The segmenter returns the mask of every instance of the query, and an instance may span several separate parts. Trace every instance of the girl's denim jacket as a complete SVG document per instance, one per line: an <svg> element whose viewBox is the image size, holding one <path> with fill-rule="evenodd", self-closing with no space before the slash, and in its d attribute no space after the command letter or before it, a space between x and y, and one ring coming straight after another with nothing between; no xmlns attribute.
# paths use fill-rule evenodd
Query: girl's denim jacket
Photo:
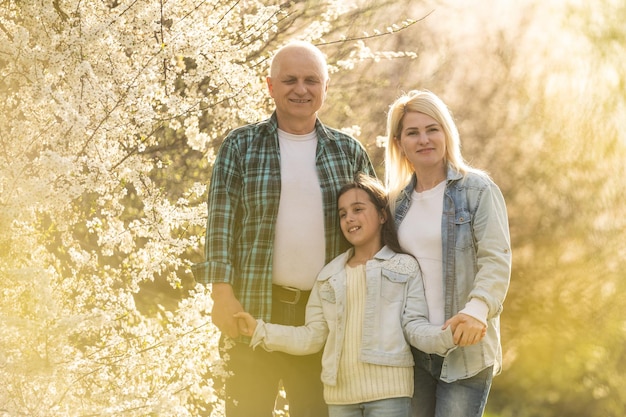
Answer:
<svg viewBox="0 0 626 417"><path fill-rule="evenodd" d="M440 377L446 383L470 377L493 364L494 374L500 373L502 358L499 319L509 284L511 271L511 253L508 220L504 198L496 184L485 174L470 172L464 175L449 166L447 174L447 183L444 195L442 223L443 269L445 312L446 320L458 313L471 298L478 298L488 306L487 335L477 344L466 347L460 347L445 358ZM400 226L410 206L412 193L416 184L416 178L414 174L412 180L397 199L395 214L396 227Z"/></svg>
<svg viewBox="0 0 626 417"><path fill-rule="evenodd" d="M407 339L421 350L444 356L455 349L451 329L441 330L441 326L430 325L427 318L427 308L421 274L416 260L410 255L396 253L385 246L366 265L366 299L360 357L363 362L372 364L403 367L413 366L413 359ZM313 354L323 348L321 381L328 385L336 385L339 360L344 344L346 312L346 276L345 265L352 255L352 248L327 264L319 274L307 304L305 325L297 327L265 323L260 319L250 344L253 348L259 345L270 351L280 351L295 355Z"/></svg>

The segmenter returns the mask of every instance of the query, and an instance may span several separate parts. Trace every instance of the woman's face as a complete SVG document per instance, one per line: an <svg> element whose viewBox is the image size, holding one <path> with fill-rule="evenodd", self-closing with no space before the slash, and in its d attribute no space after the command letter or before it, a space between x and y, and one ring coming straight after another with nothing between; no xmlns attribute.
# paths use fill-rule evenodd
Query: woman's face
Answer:
<svg viewBox="0 0 626 417"><path fill-rule="evenodd" d="M399 139L399 147L416 171L435 168L443 168L445 159L446 147L445 134L441 125L433 118L423 113L415 112L407 112L403 118L403 127Z"/></svg>

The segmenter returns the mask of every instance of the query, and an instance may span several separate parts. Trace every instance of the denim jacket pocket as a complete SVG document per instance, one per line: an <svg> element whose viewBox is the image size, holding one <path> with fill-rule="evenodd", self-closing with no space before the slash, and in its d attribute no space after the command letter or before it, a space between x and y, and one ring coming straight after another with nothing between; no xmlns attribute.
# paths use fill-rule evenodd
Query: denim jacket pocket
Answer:
<svg viewBox="0 0 626 417"><path fill-rule="evenodd" d="M381 295L388 303L402 302L404 299L405 288L409 278L409 275L382 268Z"/></svg>
<svg viewBox="0 0 626 417"><path fill-rule="evenodd" d="M454 225L455 223L455 249L465 249L474 246L474 242L471 218L470 211L465 210L455 213Z"/></svg>
<svg viewBox="0 0 626 417"><path fill-rule="evenodd" d="M320 284L319 291L319 296L322 309L324 313L325 318L330 321L336 320L337 316L337 301L335 289L329 281L325 281Z"/></svg>
<svg viewBox="0 0 626 417"><path fill-rule="evenodd" d="M328 281L324 281L320 286L319 291L321 301L322 300L329 303L334 304L336 303L336 299L335 290L331 283Z"/></svg>

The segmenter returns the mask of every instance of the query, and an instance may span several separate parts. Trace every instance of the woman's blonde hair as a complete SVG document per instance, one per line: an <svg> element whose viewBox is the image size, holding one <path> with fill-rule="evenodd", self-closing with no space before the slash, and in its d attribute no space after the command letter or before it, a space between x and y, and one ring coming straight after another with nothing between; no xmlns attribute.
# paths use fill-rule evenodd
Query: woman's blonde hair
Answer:
<svg viewBox="0 0 626 417"><path fill-rule="evenodd" d="M422 90L413 90L404 94L390 105L387 120L387 143L385 155L386 186L389 193L389 200L393 211L397 197L410 181L414 171L413 166L402 153L400 147L400 138L403 127L404 115L409 112L417 112L425 114L436 120L442 127L445 137L446 152L444 157L447 166L451 166L461 173L464 174L473 169L462 158L459 133L451 113L443 101L430 91Z"/></svg>

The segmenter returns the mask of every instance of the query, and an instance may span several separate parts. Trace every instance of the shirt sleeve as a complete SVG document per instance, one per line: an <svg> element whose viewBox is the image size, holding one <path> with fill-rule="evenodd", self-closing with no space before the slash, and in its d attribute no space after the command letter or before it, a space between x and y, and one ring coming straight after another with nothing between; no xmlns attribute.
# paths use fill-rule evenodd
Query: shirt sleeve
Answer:
<svg viewBox="0 0 626 417"><path fill-rule="evenodd" d="M374 169L369 156L367 152L363 146L358 140L354 139L358 146L358 148L355 154L357 158L358 162L358 171L369 175L374 177L378 177Z"/></svg>
<svg viewBox="0 0 626 417"><path fill-rule="evenodd" d="M237 234L236 230L237 224L235 220L236 214L239 207L239 198L241 194L242 184L239 163L240 158L236 144L236 138L229 135L225 140L220 148L213 168L208 195L208 213L205 240L205 262L194 265L192 269L197 282L204 283L212 283L223 282L232 284L235 273L233 259L234 238Z"/></svg>
<svg viewBox="0 0 626 417"><path fill-rule="evenodd" d="M478 320L486 326L488 325L487 320L488 311L488 307L486 303L478 298L473 298L466 304L464 309L459 312L470 316Z"/></svg>
<svg viewBox="0 0 626 417"><path fill-rule="evenodd" d="M473 231L476 244L476 251L477 271L472 289L467 300L477 299L485 303L488 308L487 318L495 317L501 313L504 300L509 286L511 270L511 254L509 230L507 213L504 199L499 189L494 183L490 182L486 189L482 192L474 218Z"/></svg>

